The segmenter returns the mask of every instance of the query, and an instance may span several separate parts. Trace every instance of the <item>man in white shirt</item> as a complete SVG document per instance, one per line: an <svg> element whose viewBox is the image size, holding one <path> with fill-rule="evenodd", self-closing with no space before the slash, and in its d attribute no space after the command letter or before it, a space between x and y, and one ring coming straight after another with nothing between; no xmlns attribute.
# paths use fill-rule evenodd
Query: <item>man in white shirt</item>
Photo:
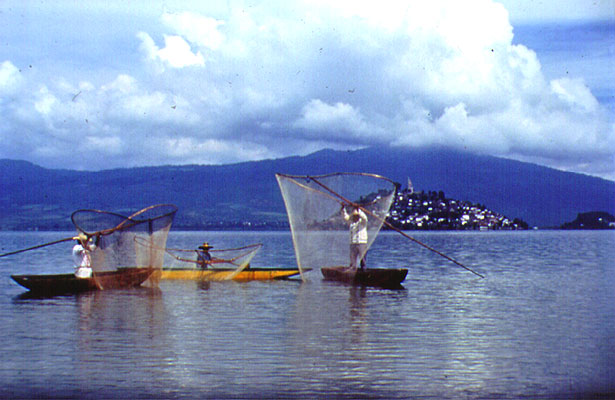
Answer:
<svg viewBox="0 0 615 400"><path fill-rule="evenodd" d="M92 276L91 259L90 252L94 250L91 247L95 246L92 244L88 247L88 240L86 236L82 234L80 234L76 245L72 248L72 253L75 265L75 276L79 278L88 278Z"/></svg>
<svg viewBox="0 0 615 400"><path fill-rule="evenodd" d="M349 223L350 239L350 270L356 270L359 263L362 270L365 266L364 256L366 255L367 248L368 237L367 232L367 217L363 211L357 206L353 206L350 215L346 210L346 208L343 204L341 209L344 220Z"/></svg>

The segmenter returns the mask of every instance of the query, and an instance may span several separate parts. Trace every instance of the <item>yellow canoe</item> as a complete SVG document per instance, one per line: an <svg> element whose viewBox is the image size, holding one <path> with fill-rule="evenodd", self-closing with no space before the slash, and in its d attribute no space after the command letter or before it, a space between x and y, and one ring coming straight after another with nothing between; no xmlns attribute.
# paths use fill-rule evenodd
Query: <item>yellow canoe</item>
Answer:
<svg viewBox="0 0 615 400"><path fill-rule="evenodd" d="M283 279L301 274L297 268L284 268L280 269L264 268L253 268L251 267L238 273L235 270L210 268L206 269L187 269L163 268L161 275L161 279L172 280L190 280L213 281L219 281L226 280L230 278L235 281L270 280Z"/></svg>

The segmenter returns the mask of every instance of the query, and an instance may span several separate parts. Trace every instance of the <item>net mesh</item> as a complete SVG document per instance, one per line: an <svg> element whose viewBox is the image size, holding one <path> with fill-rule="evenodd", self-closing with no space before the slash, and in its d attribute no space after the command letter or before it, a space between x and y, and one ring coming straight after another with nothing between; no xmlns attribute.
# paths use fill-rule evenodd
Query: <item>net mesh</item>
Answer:
<svg viewBox="0 0 615 400"><path fill-rule="evenodd" d="M127 217L116 213L97 210L78 210L72 214L71 219L78 232L86 240L82 240L89 253L92 276L101 289L112 286L120 286L122 282L131 283L125 279L131 276L138 280L137 272L144 272L149 276L148 283L153 286L157 285L160 276L159 272L162 268L167 237L177 210L176 206L168 204L149 206Z"/></svg>
<svg viewBox="0 0 615 400"><path fill-rule="evenodd" d="M299 176L276 174L277 179L287 211L297 263L303 279L307 271L325 267L352 266L352 243L356 239L357 231L350 226L355 221L351 215L354 208L361 210L366 220L361 238L360 254L353 254L362 260L380 230L395 196L397 186L393 181L377 175L361 173L336 173L319 176Z"/></svg>
<svg viewBox="0 0 615 400"><path fill-rule="evenodd" d="M252 244L243 247L228 249L212 249L208 250L209 256L204 257L202 250L175 249L169 248L166 249L164 265L166 270L190 270L198 272L198 279L213 281L231 280L248 267L251 261L262 246L262 244Z"/></svg>

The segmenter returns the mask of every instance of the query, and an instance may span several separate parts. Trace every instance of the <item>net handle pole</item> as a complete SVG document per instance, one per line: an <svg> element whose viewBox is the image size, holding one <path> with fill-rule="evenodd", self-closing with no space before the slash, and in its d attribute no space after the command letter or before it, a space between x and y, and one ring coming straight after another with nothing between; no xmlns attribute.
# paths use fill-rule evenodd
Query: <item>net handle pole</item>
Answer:
<svg viewBox="0 0 615 400"><path fill-rule="evenodd" d="M443 257L457 265L478 276L481 278L484 278L484 276L477 272L464 265L451 257L433 248L426 244L421 242L409 235L408 235L398 228L394 226L385 220L382 220L385 225L391 229L401 234L401 235L431 251Z"/></svg>
<svg viewBox="0 0 615 400"><path fill-rule="evenodd" d="M104 234L102 235L110 234L122 228L130 221L132 222L135 217L149 210L159 206L160 205L152 205L138 211L127 217L115 227L100 231L92 235L94 236L97 234Z"/></svg>
<svg viewBox="0 0 615 400"><path fill-rule="evenodd" d="M65 238L54 241L51 242L38 245L27 248L14 251L6 253L0 254L0 257L3 257L20 253L32 250L38 249L44 247L53 245L68 241L74 240L78 240L80 238L78 237L68 237L70 238Z"/></svg>
<svg viewBox="0 0 615 400"><path fill-rule="evenodd" d="M94 270L92 267L92 277L94 282L100 291L104 289L102 285L97 278L97 274Z"/></svg>
<svg viewBox="0 0 615 400"><path fill-rule="evenodd" d="M310 178L320 186L349 205L360 208L360 209L381 221L385 225L410 240L439 255L448 260L474 274L480 277L480 278L484 278L484 276L477 272L464 265L451 257L435 249L426 244L419 241L388 222L387 223L386 219L381 218L375 214L359 205L347 199L341 195L337 193L320 182L316 179Z"/></svg>
<svg viewBox="0 0 615 400"><path fill-rule="evenodd" d="M112 233L123 228L128 222L139 223L134 221L135 217L157 207L163 206L166 204L155 204L157 205L152 205L142 209L134 213L129 216L124 218L117 226L92 233L84 232L81 228L77 227L78 230L87 236L88 240L92 237L97 236L103 235L107 235ZM178 210L176 208L175 212ZM148 222L151 224L151 221Z"/></svg>

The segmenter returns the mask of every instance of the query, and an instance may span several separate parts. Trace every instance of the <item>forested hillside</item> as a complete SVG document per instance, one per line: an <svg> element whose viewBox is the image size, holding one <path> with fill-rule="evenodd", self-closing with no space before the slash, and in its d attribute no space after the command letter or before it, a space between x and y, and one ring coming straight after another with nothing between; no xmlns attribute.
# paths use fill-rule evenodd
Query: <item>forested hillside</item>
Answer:
<svg viewBox="0 0 615 400"><path fill-rule="evenodd" d="M520 218L531 226L555 227L572 220L581 212L600 211L615 213L615 183L602 179L494 157L469 154L444 149L430 150L411 150L386 147L349 151L324 150L305 156L225 165L207 166L196 165L131 168L99 171L95 172L45 169L24 161L0 160L0 229L72 229L70 214L77 209L92 208L128 213L152 204L172 203L180 207L174 228L191 229L235 228L268 229L286 226L286 214L274 173L319 175L323 173L345 171L378 173L401 183L403 188L410 177L415 190L443 191L451 198L483 204L490 209L511 218Z"/></svg>

